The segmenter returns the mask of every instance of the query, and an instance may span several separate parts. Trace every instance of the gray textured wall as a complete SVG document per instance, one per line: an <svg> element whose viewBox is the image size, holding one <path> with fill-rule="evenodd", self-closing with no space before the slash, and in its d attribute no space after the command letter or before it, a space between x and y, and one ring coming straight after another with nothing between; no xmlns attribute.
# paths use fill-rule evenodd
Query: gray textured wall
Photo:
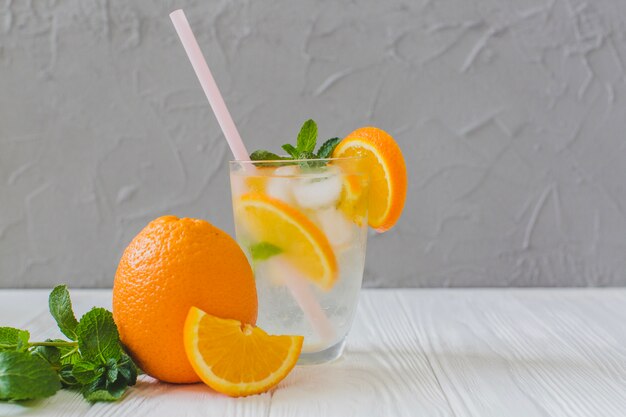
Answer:
<svg viewBox="0 0 626 417"><path fill-rule="evenodd" d="M229 152L169 20L169 11L184 7L248 146L275 148L294 137L303 119L317 119L323 136L342 135L361 125L373 124L389 130L400 142L409 163L410 183L406 212L395 230L369 239L366 286L528 285L626 285L626 2L615 0L517 0L375 1L242 1L0 0L0 286L37 287L66 282L74 286L109 286L123 246L152 218L167 213L205 218L232 233L227 166Z"/></svg>

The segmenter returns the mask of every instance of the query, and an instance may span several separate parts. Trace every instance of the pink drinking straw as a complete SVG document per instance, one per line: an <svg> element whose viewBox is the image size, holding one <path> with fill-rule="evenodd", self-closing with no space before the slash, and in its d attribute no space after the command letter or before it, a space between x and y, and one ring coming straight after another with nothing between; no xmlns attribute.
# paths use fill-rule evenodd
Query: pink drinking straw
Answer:
<svg viewBox="0 0 626 417"><path fill-rule="evenodd" d="M245 161L249 160L249 155L242 140L216 83L194 35L187 19L182 9L171 12L170 17L186 52L206 96L236 160Z"/></svg>
<svg viewBox="0 0 626 417"><path fill-rule="evenodd" d="M242 140L204 57L183 10L179 9L171 13L170 17L199 81L236 160L243 161L250 161L249 155ZM290 279L286 279L285 283L307 318L314 330L323 341L327 341L335 335L332 325L307 285L306 279L295 276Z"/></svg>
<svg viewBox="0 0 626 417"><path fill-rule="evenodd" d="M282 256L278 255L275 264L280 269L280 273L275 273L289 289L292 296L296 301L300 308L304 313L306 318L315 332L323 343L328 342L334 338L335 334L332 325L319 304L317 300L311 293L310 289L307 285L307 278L291 265L291 263Z"/></svg>

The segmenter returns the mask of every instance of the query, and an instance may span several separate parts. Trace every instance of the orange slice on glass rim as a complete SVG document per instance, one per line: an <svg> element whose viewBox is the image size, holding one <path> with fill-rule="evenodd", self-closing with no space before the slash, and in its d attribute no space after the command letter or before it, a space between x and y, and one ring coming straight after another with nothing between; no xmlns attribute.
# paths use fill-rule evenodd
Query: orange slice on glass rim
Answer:
<svg viewBox="0 0 626 417"><path fill-rule="evenodd" d="M278 384L294 367L300 354L304 338L300 336L277 336L269 335L260 328L231 319L223 319L208 314L193 306L187 316L184 327L184 344L187 357L194 370L203 382L218 392L235 397L251 395L265 392Z"/></svg>
<svg viewBox="0 0 626 417"><path fill-rule="evenodd" d="M337 146L331 156L335 158L355 156L362 156L370 174L370 180L368 212L368 225L379 232L384 232L394 226L399 219L403 210L407 191L407 178L406 165L401 151L397 143L389 134L382 130L374 127L363 127L354 131L344 138Z"/></svg>

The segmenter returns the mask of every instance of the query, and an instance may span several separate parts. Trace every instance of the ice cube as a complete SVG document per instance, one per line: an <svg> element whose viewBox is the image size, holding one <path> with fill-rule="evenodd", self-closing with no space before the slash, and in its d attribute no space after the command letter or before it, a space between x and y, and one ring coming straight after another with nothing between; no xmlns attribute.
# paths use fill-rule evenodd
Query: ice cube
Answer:
<svg viewBox="0 0 626 417"><path fill-rule="evenodd" d="M273 172L272 176L287 177L291 177L295 176L299 174L299 170L297 166L295 165L285 165L287 166L283 166L276 168Z"/></svg>
<svg viewBox="0 0 626 417"><path fill-rule="evenodd" d="M331 244L336 247L349 246L353 240L355 231L353 223L350 222L342 212L334 208L329 208L327 209L319 210L316 215L319 225Z"/></svg>
<svg viewBox="0 0 626 417"><path fill-rule="evenodd" d="M269 196L283 201L289 204L292 204L294 199L292 187L294 180L292 177L298 173L298 168L293 165L285 166L275 169L271 177L268 181L266 191Z"/></svg>
<svg viewBox="0 0 626 417"><path fill-rule="evenodd" d="M336 174L330 173L328 175L299 179L293 189L293 194L298 205L304 208L314 209L333 206L339 200L342 188L342 182L340 176Z"/></svg>

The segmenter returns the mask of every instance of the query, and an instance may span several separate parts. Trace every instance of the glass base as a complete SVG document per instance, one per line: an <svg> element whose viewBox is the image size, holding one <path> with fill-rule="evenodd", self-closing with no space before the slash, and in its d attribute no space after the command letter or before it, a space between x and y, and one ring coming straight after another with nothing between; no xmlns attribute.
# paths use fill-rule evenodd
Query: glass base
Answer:
<svg viewBox="0 0 626 417"><path fill-rule="evenodd" d="M332 346L321 351L315 352L302 352L297 362L297 365L313 365L327 363L335 360L341 357L345 346L345 338L339 342Z"/></svg>

